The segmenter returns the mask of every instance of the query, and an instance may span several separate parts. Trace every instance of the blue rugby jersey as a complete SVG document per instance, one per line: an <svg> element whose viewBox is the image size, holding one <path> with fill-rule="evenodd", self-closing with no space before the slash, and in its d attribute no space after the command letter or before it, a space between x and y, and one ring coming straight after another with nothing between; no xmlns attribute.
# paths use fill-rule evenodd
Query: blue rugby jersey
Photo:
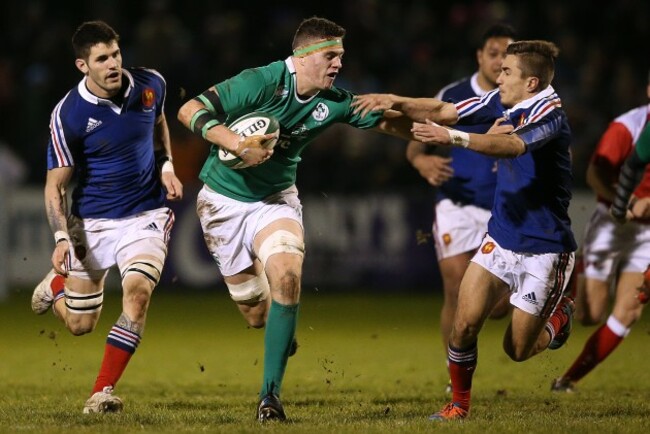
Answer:
<svg viewBox="0 0 650 434"><path fill-rule="evenodd" d="M492 208L496 183L496 163L497 159L462 148L456 147L450 149L449 155L452 159L451 166L454 171L454 176L440 186L437 190L436 202L446 198L456 203L471 204L488 210ZM480 97L487 93L479 87L477 79L479 73L475 73L471 77L454 82L440 90L435 98L447 102L455 103L476 97ZM473 133L486 133L494 122L485 122L469 125L457 125L458 130Z"/></svg>
<svg viewBox="0 0 650 434"><path fill-rule="evenodd" d="M566 115L561 107L561 100L550 85L543 91L533 97L521 102L504 112L496 89L483 97L456 104L460 118L459 123L482 123L506 115L515 127L513 134L517 134L526 144L526 152L518 157L498 160L497 184L491 218L488 224L488 233L503 247L515 252L540 253L555 253L575 251L577 247L571 228L571 223L568 213L572 180L570 154L571 132Z"/></svg>
<svg viewBox="0 0 650 434"><path fill-rule="evenodd" d="M87 90L85 78L56 105L51 116L47 159L48 170L61 167L75 167L76 185L72 194L71 214L84 218L121 218L164 206L164 193L155 162L153 142L154 121L163 113L166 85L161 75L153 70L130 68L123 70L125 83L124 98L120 107L108 99L98 98Z"/></svg>

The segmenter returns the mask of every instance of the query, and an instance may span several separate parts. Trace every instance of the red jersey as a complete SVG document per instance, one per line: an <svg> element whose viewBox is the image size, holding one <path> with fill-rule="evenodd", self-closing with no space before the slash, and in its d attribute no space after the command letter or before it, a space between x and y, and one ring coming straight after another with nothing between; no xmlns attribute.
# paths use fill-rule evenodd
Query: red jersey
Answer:
<svg viewBox="0 0 650 434"><path fill-rule="evenodd" d="M650 103L631 110L617 117L609 124L608 128L602 136L591 158L591 162L602 166L603 164L610 165L613 170L613 177L612 182L616 182L620 170L626 159L631 153L643 129L650 119ZM650 165L647 165L643 177L633 194L637 197L650 197ZM610 205L610 203L598 195L598 201Z"/></svg>

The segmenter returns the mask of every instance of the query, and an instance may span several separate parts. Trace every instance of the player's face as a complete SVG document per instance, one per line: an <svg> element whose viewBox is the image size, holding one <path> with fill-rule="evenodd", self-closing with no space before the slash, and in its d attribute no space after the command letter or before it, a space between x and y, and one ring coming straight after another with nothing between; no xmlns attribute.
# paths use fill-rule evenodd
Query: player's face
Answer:
<svg viewBox="0 0 650 434"><path fill-rule="evenodd" d="M344 52L343 47L337 47L313 53L304 57L305 65L304 71L312 87L316 90L322 90L331 88L342 66L342 59Z"/></svg>
<svg viewBox="0 0 650 434"><path fill-rule="evenodd" d="M477 51L477 60L479 67L479 74L483 76L487 82L491 84L493 88L497 87L496 81L501 71L501 66L506 54L506 47L514 41L510 38L506 37L494 37L488 39L482 48Z"/></svg>
<svg viewBox="0 0 650 434"><path fill-rule="evenodd" d="M502 70L497 79L499 93L503 106L508 108L513 106L529 97L528 89L531 77L522 78L522 72L519 66L519 61L516 55L507 55L502 64Z"/></svg>
<svg viewBox="0 0 650 434"><path fill-rule="evenodd" d="M87 84L89 90L95 95L102 98L110 98L118 93L122 85L122 57L118 43L115 41L109 44L100 43L91 47L90 53L87 60L77 59L77 67L88 77Z"/></svg>

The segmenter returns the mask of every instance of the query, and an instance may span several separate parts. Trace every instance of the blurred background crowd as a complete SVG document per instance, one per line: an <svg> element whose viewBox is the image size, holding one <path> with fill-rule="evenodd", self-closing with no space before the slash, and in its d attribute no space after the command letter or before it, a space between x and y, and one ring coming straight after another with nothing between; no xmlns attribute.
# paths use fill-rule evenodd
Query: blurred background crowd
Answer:
<svg viewBox="0 0 650 434"><path fill-rule="evenodd" d="M583 188L587 160L608 122L620 113L647 102L646 89L649 68L650 2L643 0L620 0L599 5L588 0L560 0L511 2L483 0L443 2L430 1L330 0L326 2L237 2L214 0L123 0L83 1L10 0L2 3L0 61L0 166L5 183L40 184L44 183L49 116L53 107L80 78L70 45L71 34L83 20L104 19L120 33L125 65L157 68L167 79L168 91L166 109L172 130L177 171L187 185L198 184L197 175L208 148L200 139L187 133L174 118L182 101L247 67L260 66L289 56L292 36L302 18L320 14L346 27L344 69L335 84L355 92L389 92L412 96L433 96L443 85L476 71L475 50L484 28L496 22L508 22L517 28L521 39L546 39L554 41L562 50L553 84L563 100L574 134L575 185ZM330 193L428 190L427 186L405 160L403 141L343 127L333 129L306 150L297 182L302 191Z"/></svg>

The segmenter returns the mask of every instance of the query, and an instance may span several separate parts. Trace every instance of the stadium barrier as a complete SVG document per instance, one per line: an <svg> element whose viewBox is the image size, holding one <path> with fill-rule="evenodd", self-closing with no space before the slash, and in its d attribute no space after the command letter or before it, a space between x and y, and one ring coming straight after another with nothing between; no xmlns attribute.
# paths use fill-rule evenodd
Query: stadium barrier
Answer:
<svg viewBox="0 0 650 434"><path fill-rule="evenodd" d="M439 278L431 236L432 202L429 196L410 197L407 193L356 195L302 195L307 248L302 284L307 291L322 287L358 287L389 291L409 287L433 287ZM0 253L6 257L0 260L0 299L7 296L9 288L30 287L38 283L49 269L53 243L44 210L42 190L38 188L22 188L3 198L0 204ZM204 288L223 286L221 277L204 244L195 208L196 191L186 191L186 200L179 204L171 204L177 219L171 238L170 251L163 275L162 284ZM580 239L585 224L595 203L592 193L578 191L572 202L571 213L576 233ZM117 272L112 274L106 288L119 287Z"/></svg>

